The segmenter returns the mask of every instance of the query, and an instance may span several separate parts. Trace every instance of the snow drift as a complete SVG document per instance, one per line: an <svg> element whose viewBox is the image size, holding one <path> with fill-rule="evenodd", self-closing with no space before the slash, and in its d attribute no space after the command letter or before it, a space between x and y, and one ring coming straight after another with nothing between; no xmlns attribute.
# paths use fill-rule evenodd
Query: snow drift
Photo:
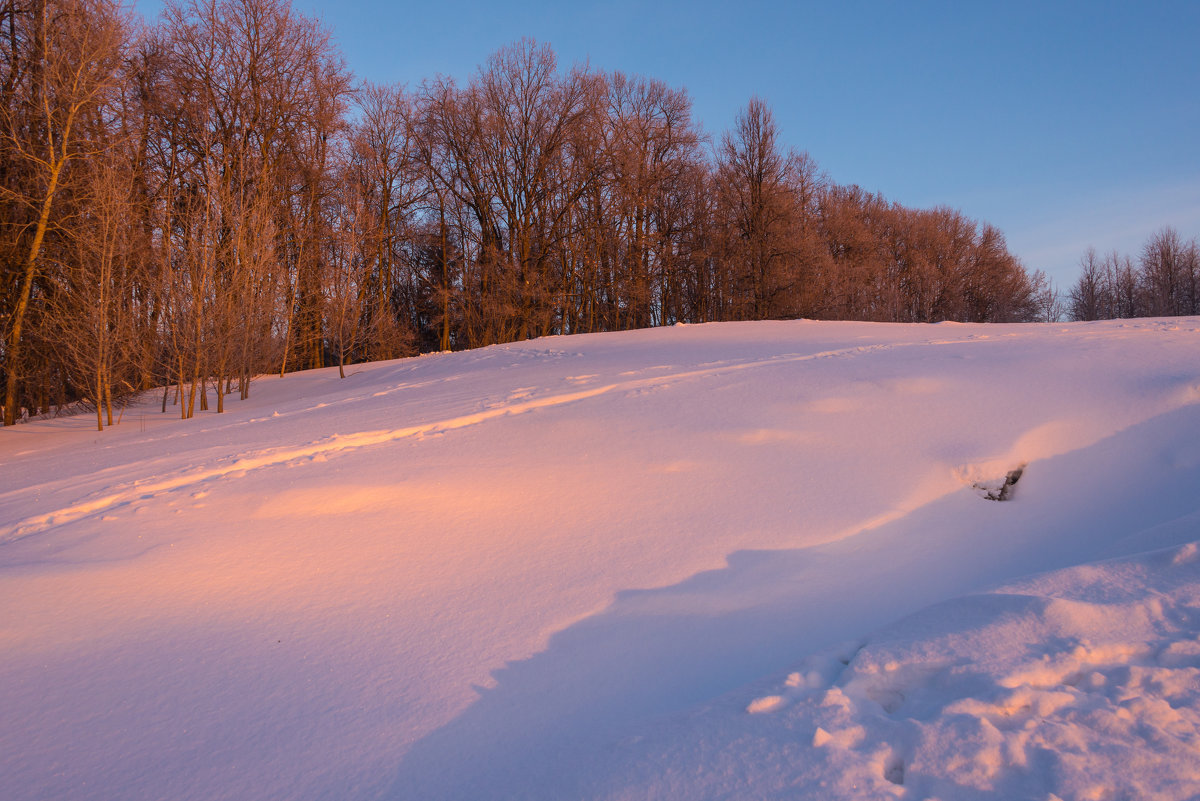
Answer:
<svg viewBox="0 0 1200 801"><path fill-rule="evenodd" d="M135 407L119 428L96 434L89 419L64 418L0 430L0 704L0 768L6 798L758 798L808 793L826 798L1195 797L1200 779L1200 584L1194 540L1200 539L1200 320L1185 318L1063 325L887 325L801 322L709 325L543 340L357 367L341 382L335 369L263 379L225 414L180 421ZM1009 503L985 500L1020 469Z"/></svg>

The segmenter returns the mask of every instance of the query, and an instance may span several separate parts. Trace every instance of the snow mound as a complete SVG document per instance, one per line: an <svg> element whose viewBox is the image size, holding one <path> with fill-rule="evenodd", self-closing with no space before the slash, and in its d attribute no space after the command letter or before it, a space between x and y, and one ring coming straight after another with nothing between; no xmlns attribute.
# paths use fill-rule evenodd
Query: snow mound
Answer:
<svg viewBox="0 0 1200 801"><path fill-rule="evenodd" d="M889 799L901 797L955 799L1195 799L1200 793L1200 547L1195 543L1137 557L1056 571L974 595L937 604L876 633L850 655L836 649L805 659L771 694L751 699L745 711L754 717L733 730L716 726L712 714L687 730L696 751L688 759L678 731L671 732L671 748L649 751L640 773L654 778L613 793L612 797ZM688 762L702 766L682 782Z"/></svg>

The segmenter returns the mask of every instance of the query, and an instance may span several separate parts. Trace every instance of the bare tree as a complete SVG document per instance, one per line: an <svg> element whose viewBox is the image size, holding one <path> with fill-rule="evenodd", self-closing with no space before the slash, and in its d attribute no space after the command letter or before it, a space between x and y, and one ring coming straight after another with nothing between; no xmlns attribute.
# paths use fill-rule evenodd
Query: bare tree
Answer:
<svg viewBox="0 0 1200 801"><path fill-rule="evenodd" d="M161 33L165 55L164 92L179 105L158 119L162 136L168 139L164 192L166 255L177 254L168 271L186 267L190 292L176 295L175 312L187 318L193 334L187 341L193 388L211 378L228 388L236 371L244 395L253 367L262 367L262 346L276 326L274 314L282 312L281 335L285 344L279 364L284 371L294 350L300 366L319 366L323 361L321 263L327 229L324 206L333 187L330 147L342 130L349 79L321 26L295 13L285 0L192 0L185 4L167 4ZM268 245L241 235L247 229L273 238ZM175 211L186 207L186 218Z"/></svg>
<svg viewBox="0 0 1200 801"><path fill-rule="evenodd" d="M436 294L438 311L444 312L450 301L449 282L443 268L437 276L415 274L411 259L405 257L404 246L412 237L416 209L441 189L430 185L427 166L430 150L420 135L418 114L414 98L399 87L367 84L358 91L357 100L360 117L351 130L343 182L355 188L356 198L343 196L342 207L354 209L353 220L362 252L360 285L363 344L366 358L389 359L406 353L410 341L409 320L420 313L416 308L400 309L402 297L416 304L422 296ZM446 234L443 207L439 234Z"/></svg>
<svg viewBox="0 0 1200 801"><path fill-rule="evenodd" d="M1187 256L1187 248L1176 230L1169 226L1153 234L1143 247L1140 262L1140 266L1147 305L1147 313L1151 316L1167 316L1192 313L1188 290L1190 281Z"/></svg>
<svg viewBox="0 0 1200 801"><path fill-rule="evenodd" d="M1099 320L1103 315L1104 297L1107 291L1103 268L1094 248L1089 247L1080 261L1080 275L1075 284L1069 292L1070 318L1079 321Z"/></svg>
<svg viewBox="0 0 1200 801"><path fill-rule="evenodd" d="M1060 321L1066 312L1066 305L1061 292L1047 275L1040 270L1035 270L1029 277L1029 282L1033 291L1034 321L1051 323Z"/></svg>
<svg viewBox="0 0 1200 801"><path fill-rule="evenodd" d="M799 172L807 171L808 157L792 153L784 154L779 146L777 129L770 108L760 99L753 97L735 122L734 130L723 137L718 154L716 176L721 215L729 230L726 242L727 256L732 272L736 316L763 319L783 315L794 308L799 277L797 224L800 216L794 185Z"/></svg>
<svg viewBox="0 0 1200 801"><path fill-rule="evenodd" d="M1200 248L1195 240L1184 241L1175 229L1166 227L1152 235L1144 244L1137 264L1128 256L1114 251L1099 260L1093 248L1088 248L1080 263L1080 274L1075 285L1069 292L1069 311L1072 319L1104 319L1146 316L1200 315Z"/></svg>
<svg viewBox="0 0 1200 801"><path fill-rule="evenodd" d="M10 62L22 62L9 70L6 102L0 109L0 132L4 146L3 157L27 177L16 189L7 182L1 184L7 201L29 208L32 224L21 233L16 251L20 260L13 276L20 285L7 324L5 343L6 380L4 402L4 425L16 422L23 327L38 274L44 241L52 222L52 212L73 162L98 155L93 144L83 137L83 118L108 100L116 84L124 39L124 22L119 4L105 0L40 0L24 13L10 15Z"/></svg>
<svg viewBox="0 0 1200 801"><path fill-rule="evenodd" d="M113 410L114 395L120 400L134 393L137 346L135 339L133 296L137 259L130 237L132 183L130 165L107 159L89 161L85 202L72 227L72 247L65 252L67 259L62 284L52 295L56 347L72 383L87 392L87 398L96 409L98 431L114 423Z"/></svg>
<svg viewBox="0 0 1200 801"><path fill-rule="evenodd" d="M612 229L607 239L616 246L613 290L625 300L612 313L614 328L636 328L665 322L671 318L678 281L677 242L687 222L687 215L679 214L680 193L686 191L691 171L700 163L699 146L701 139L691 120L691 102L684 91L670 89L660 81L632 78L616 72L608 81L606 126L612 131L605 139L608 162L601 166L611 187L611 206L601 206L596 225Z"/></svg>

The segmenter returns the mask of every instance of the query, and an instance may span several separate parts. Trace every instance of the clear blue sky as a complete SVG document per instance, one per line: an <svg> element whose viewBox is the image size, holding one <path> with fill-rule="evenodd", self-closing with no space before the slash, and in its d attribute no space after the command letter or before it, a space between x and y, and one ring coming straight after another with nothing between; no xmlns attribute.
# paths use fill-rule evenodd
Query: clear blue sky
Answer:
<svg viewBox="0 0 1200 801"><path fill-rule="evenodd" d="M1086 246L1135 254L1150 233L1170 223L1187 238L1200 236L1200 2L866 2L798 2L635 0L528 2L464 0L418 3L375 0L293 0L297 9L325 20L355 75L374 81L416 84L439 73L467 81L490 52L525 36L553 45L562 66L585 61L595 68L647 75L689 90L697 117L715 141L752 94L771 104L785 143L810 153L831 177L915 207L946 205L997 225L1029 269L1043 269L1064 286L1074 282L1077 260ZM147 18L157 15L161 0L138 0L136 6Z"/></svg>

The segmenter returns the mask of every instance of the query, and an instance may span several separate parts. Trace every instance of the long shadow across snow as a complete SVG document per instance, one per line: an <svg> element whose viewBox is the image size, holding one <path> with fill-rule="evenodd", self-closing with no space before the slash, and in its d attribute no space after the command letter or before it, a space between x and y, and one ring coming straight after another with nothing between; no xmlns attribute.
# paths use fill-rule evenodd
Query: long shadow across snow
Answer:
<svg viewBox="0 0 1200 801"><path fill-rule="evenodd" d="M800 550L735 552L724 569L702 573L670 588L621 592L609 609L555 634L545 651L496 671L493 689L478 688L479 699L454 720L417 742L401 760L388 799L586 799L619 777L611 775L636 747L638 734L660 718L688 710L764 676L778 673L805 655L866 634L919 608L1023 575L1141 549L1133 535L1194 513L1200 506L1200 438L1200 414L1191 406L1160 416L1079 451L1029 465L1015 503L988 503L966 487L887 525L832 544ZM1200 536L1191 526L1179 528L1180 542Z"/></svg>

